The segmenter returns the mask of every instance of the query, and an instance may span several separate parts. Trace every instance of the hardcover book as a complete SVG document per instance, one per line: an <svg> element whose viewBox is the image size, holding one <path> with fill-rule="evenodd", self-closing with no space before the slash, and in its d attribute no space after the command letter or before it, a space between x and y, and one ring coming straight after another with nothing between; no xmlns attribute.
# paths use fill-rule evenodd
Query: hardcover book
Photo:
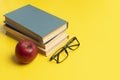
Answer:
<svg viewBox="0 0 120 80"><path fill-rule="evenodd" d="M41 48L38 44L38 49L39 53L40 53L46 56L50 55L50 54L60 46L67 40L69 36L65 33L61 35L59 35L59 37L60 38L56 39L57 40L52 43L48 45L51 45L46 48L48 49ZM18 36L15 35L10 32L7 31L6 34L7 35L19 41L22 40L26 39L25 38Z"/></svg>
<svg viewBox="0 0 120 80"><path fill-rule="evenodd" d="M62 36L66 34L66 32L65 31L60 34L51 40L47 43L46 44L42 44L33 39L29 37L24 34L23 34L20 32L12 28L10 27L12 26L4 25L4 29L7 30L5 31L17 37L19 37L23 39L27 39L32 41L38 45L40 47L47 50L48 48L54 46L52 45L56 45L54 44L59 41L62 37Z"/></svg>
<svg viewBox="0 0 120 80"><path fill-rule="evenodd" d="M44 44L48 42L55 37L66 30L68 26L68 22L51 14L46 12L31 5L27 5L25 6L20 8L8 13L4 15L5 17L5 22L8 26L9 25L15 29L32 38L40 43Z"/></svg>

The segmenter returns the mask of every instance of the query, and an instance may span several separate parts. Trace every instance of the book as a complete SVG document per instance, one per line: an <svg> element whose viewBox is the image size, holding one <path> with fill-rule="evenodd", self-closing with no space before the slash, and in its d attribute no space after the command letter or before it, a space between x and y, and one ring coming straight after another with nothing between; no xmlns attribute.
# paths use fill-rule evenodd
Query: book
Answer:
<svg viewBox="0 0 120 80"><path fill-rule="evenodd" d="M68 36L67 34L65 38L60 40L59 42L54 45L56 46L53 46L53 47L46 51L45 51L40 47L38 47L39 52L44 55L47 56L49 55L58 48L69 38L69 34Z"/></svg>
<svg viewBox="0 0 120 80"><path fill-rule="evenodd" d="M57 42L60 37L61 36L65 34L66 34L65 31L60 34L51 40L47 43L46 44L42 44L35 40L31 38L24 34L23 34L20 32L14 29L10 26L8 25L4 25L4 29L8 32L12 34L15 34L13 35L21 38L26 39L27 39L32 41L42 48L46 49L47 51L47 48L52 47L53 44L54 46L54 42Z"/></svg>
<svg viewBox="0 0 120 80"><path fill-rule="evenodd" d="M56 42L53 43L55 44L51 44L47 49L44 49L39 46L38 45L38 49L39 53L40 53L46 56L50 55L50 53L51 53L55 50L67 40L69 36L66 34L61 35L59 38L58 38ZM24 40L24 38L17 36L16 36L13 34L7 31L6 30L6 35L7 35L19 41L22 40Z"/></svg>
<svg viewBox="0 0 120 80"><path fill-rule="evenodd" d="M40 43L43 43L44 44L50 41L54 37L58 35L62 32L66 30L68 27L68 22L51 14L35 7L29 4L29 5L24 6L8 13L4 15L5 17L5 22L6 24L11 26L15 29L32 38Z"/></svg>

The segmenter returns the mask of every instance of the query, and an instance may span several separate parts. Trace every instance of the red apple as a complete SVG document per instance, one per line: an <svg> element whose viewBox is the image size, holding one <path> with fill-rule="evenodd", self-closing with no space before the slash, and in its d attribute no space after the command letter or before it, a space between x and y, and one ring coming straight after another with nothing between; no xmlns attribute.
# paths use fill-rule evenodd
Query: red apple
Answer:
<svg viewBox="0 0 120 80"><path fill-rule="evenodd" d="M17 59L20 63L29 63L34 60L34 59L37 55L38 52L36 44L29 40L21 40L21 42L20 40L16 46L15 51L15 55Z"/></svg>

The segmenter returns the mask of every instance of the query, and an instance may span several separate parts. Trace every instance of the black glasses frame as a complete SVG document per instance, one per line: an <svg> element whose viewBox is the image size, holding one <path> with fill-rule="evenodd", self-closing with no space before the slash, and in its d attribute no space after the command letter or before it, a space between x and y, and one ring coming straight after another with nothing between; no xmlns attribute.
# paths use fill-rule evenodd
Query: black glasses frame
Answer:
<svg viewBox="0 0 120 80"><path fill-rule="evenodd" d="M55 63L60 63L64 61L68 56L69 55L67 49L67 48L71 50L76 50L80 45L80 43L76 37L71 38L68 42L67 42L65 46L64 46L59 49L51 56L50 61L55 60L57 62ZM59 59L60 54L63 52L64 50L67 56L61 61ZM77 42L77 44L71 45L70 44L74 41L76 40ZM73 48L71 47L75 47L76 45L76 48Z"/></svg>

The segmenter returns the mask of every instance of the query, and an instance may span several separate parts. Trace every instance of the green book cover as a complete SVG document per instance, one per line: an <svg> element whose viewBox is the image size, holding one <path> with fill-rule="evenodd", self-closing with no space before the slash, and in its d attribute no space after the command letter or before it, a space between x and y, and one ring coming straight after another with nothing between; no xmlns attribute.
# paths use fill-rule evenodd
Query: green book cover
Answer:
<svg viewBox="0 0 120 80"><path fill-rule="evenodd" d="M7 24L12 26L16 29L20 30L24 33L37 39L44 43L45 42L49 41L51 38L59 34L65 30L67 29L67 21L64 20L53 15L46 12L31 5L26 5L26 6L19 8L18 9L13 11L6 14L5 15L5 23L7 23ZM58 30L60 31L56 31L57 33L52 34L50 37L46 38L45 39L46 39L44 42L44 38L44 37L48 36L51 32L53 32L59 28L60 27L62 26L64 27ZM32 35L33 34L35 35Z"/></svg>

